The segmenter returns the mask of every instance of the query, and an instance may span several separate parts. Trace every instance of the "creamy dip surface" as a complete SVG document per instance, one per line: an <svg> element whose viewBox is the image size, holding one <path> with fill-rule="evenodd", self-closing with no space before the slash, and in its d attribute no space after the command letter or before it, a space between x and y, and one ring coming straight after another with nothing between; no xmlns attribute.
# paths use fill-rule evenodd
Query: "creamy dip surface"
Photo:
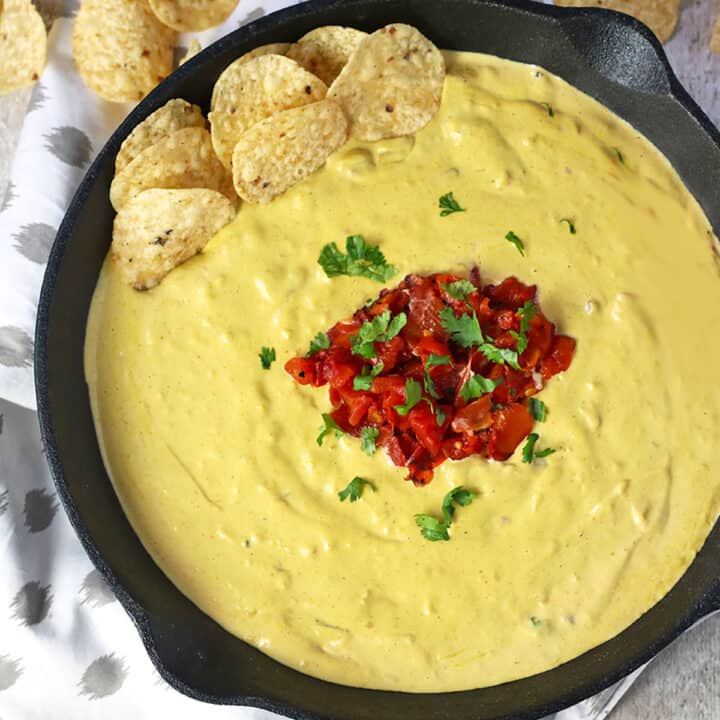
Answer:
<svg viewBox="0 0 720 720"><path fill-rule="evenodd" d="M431 123L413 138L345 146L316 174L267 206L243 205L235 222L149 293L132 290L109 261L104 265L90 312L85 362L93 410L105 461L121 503L146 549L181 591L221 625L283 663L315 676L355 686L411 691L464 690L508 681L552 668L618 634L661 598L687 568L715 521L720 505L720 392L716 367L720 349L720 281L708 222L665 158L635 130L592 99L539 68L477 54L450 53L443 106ZM326 390L298 386L282 369L288 358L306 352L311 339L376 295L382 286L366 278L327 278L316 261L323 245L356 233L377 244L402 275L467 269L477 262L487 283L512 275L539 286L539 304L561 332L578 339L571 369L552 379L541 395L549 408L547 423L535 425L543 446L556 447L556 455L524 465L519 451L505 464L474 458L441 464L429 486L416 489L381 451L369 458L352 437L315 444L322 413L330 410ZM456 513L449 542L427 542L414 524L415 513L438 513L444 494L459 484L476 491L476 500ZM337 493L357 474L376 484L354 504L339 502ZM450 190L467 212L440 218L437 199ZM278 361L264 371L257 356L263 345L276 348ZM511 229L525 242L525 258L504 237Z"/></svg>

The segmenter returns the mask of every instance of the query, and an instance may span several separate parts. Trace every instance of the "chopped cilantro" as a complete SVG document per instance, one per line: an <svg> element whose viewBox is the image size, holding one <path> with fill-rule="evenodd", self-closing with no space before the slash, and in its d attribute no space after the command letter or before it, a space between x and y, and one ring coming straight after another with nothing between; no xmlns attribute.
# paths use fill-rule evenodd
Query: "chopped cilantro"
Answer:
<svg viewBox="0 0 720 720"><path fill-rule="evenodd" d="M276 353L275 349L263 346L260 353L258 357L259 357L261 362L262 368L267 370L270 369L271 365L276 359Z"/></svg>
<svg viewBox="0 0 720 720"><path fill-rule="evenodd" d="M400 416L406 416L412 408L420 402L422 398L422 387L420 383L412 378L408 378L405 385L406 399L406 403L403 405L399 405L393 406Z"/></svg>
<svg viewBox="0 0 720 720"><path fill-rule="evenodd" d="M342 253L334 242L328 244L323 247L319 257L318 262L329 278L343 275L364 277L379 282L385 282L395 275L397 271L395 267L388 264L383 253L377 246L369 245L361 235L351 235L346 240L346 254Z"/></svg>
<svg viewBox="0 0 720 720"><path fill-rule="evenodd" d="M425 390L433 399L439 399L435 386L429 371L431 367L448 364L450 361L450 356L438 356L430 353L426 363L424 375L424 382ZM440 426L445 421L443 420L439 422Z"/></svg>
<svg viewBox="0 0 720 720"><path fill-rule="evenodd" d="M527 436L527 440L522 451L522 462L529 464L533 462L533 457L542 458L546 457L556 452L556 450L551 448L547 448L540 451L535 451L535 446L540 436L536 433L531 433Z"/></svg>
<svg viewBox="0 0 720 720"><path fill-rule="evenodd" d="M455 503L460 506L464 507L469 505L475 497L475 493L460 486L458 486L447 493L443 500L442 507L442 521L429 514L419 514L415 515L415 521L420 530L423 537L430 541L447 541L450 539L448 531L453 519L455 510Z"/></svg>
<svg viewBox="0 0 720 720"><path fill-rule="evenodd" d="M470 281L462 279L448 284L442 284L448 294L453 298L459 300L466 300L469 294L476 291L477 289Z"/></svg>
<svg viewBox="0 0 720 720"><path fill-rule="evenodd" d="M532 301L526 301L522 307L517 312L521 319L520 328L520 332L510 331L510 334L517 340L517 350L518 354L522 354L527 347L528 343L527 333L530 326L530 322L537 312L537 308Z"/></svg>
<svg viewBox="0 0 720 720"><path fill-rule="evenodd" d="M341 502L348 498L351 504L361 498L364 486L368 486L374 490L376 489L373 483L362 478L356 476L343 490L338 493L338 496Z"/></svg>
<svg viewBox="0 0 720 720"><path fill-rule="evenodd" d="M478 398L486 394L494 391L496 387L502 383L503 378L494 379L486 378L480 375L473 375L463 386L460 393L462 398L467 402L473 399Z"/></svg>
<svg viewBox="0 0 720 720"><path fill-rule="evenodd" d="M345 433L337 424L329 414L322 414L323 425L320 429L320 432L317 438L317 442L318 446L322 446L324 438L333 431L335 434L336 438L339 438Z"/></svg>
<svg viewBox="0 0 720 720"><path fill-rule="evenodd" d="M505 237L506 240L513 244L521 255L521 256L525 256L525 250L523 241L512 231L509 231Z"/></svg>
<svg viewBox="0 0 720 720"><path fill-rule="evenodd" d="M625 160L623 154L618 147L613 147L612 149L616 156L618 160L621 164L625 164Z"/></svg>
<svg viewBox="0 0 720 720"><path fill-rule="evenodd" d="M327 334L320 331L311 342L310 347L308 354L310 356L322 350L330 348L330 342L329 338Z"/></svg>
<svg viewBox="0 0 720 720"><path fill-rule="evenodd" d="M497 364L509 364L512 368L520 370L520 367L518 361L518 354L516 351L505 348L498 348L494 345L486 342L480 346L480 350L488 360Z"/></svg>
<svg viewBox="0 0 720 720"><path fill-rule="evenodd" d="M461 207L456 200L452 192L449 192L439 198L438 206L441 211L439 216L443 217L458 212L464 212L467 210Z"/></svg>
<svg viewBox="0 0 720 720"><path fill-rule="evenodd" d="M407 317L406 313L400 313L391 319L391 312L387 310L361 326L357 335L351 336L352 352L366 358L372 358L376 356L374 342L388 342L397 335L407 323Z"/></svg>
<svg viewBox="0 0 720 720"><path fill-rule="evenodd" d="M474 346L479 346L484 343L484 339L477 316L474 311L472 315L464 313L460 317L456 317L454 311L449 307L442 310L439 314L442 326L445 330L451 334L451 339L463 347L468 348Z"/></svg>
<svg viewBox="0 0 720 720"><path fill-rule="evenodd" d="M378 428L373 426L362 426L360 434L362 451L371 456L376 452L376 440L380 432Z"/></svg>
<svg viewBox="0 0 720 720"><path fill-rule="evenodd" d="M542 620L541 620L535 616L530 616L530 621L534 627L538 627L542 624Z"/></svg>
<svg viewBox="0 0 720 720"><path fill-rule="evenodd" d="M576 234L576 228L573 221L571 219L567 218L563 218L558 222L563 223L567 223L569 231L572 235Z"/></svg>
<svg viewBox="0 0 720 720"><path fill-rule="evenodd" d="M547 410L544 402L536 398L532 397L529 402L529 406L530 412L532 416L536 421L540 422L544 422L546 418L546 414Z"/></svg>
<svg viewBox="0 0 720 720"><path fill-rule="evenodd" d="M353 379L353 389L357 391L369 391L372 386L372 382L375 377L381 373L384 368L384 362L380 362L376 365L371 367L368 366L364 366L361 375L357 376Z"/></svg>
<svg viewBox="0 0 720 720"><path fill-rule="evenodd" d="M545 108L548 114L551 118L555 116L555 114L554 110L550 104L545 102L541 102L540 105Z"/></svg>
<svg viewBox="0 0 720 720"><path fill-rule="evenodd" d="M438 406L435 410L436 422L441 427L445 422L447 416L445 412Z"/></svg>
<svg viewBox="0 0 720 720"><path fill-rule="evenodd" d="M443 356L439 356L431 353L428 357L426 364L427 367L446 365L450 363L450 356L445 355Z"/></svg>

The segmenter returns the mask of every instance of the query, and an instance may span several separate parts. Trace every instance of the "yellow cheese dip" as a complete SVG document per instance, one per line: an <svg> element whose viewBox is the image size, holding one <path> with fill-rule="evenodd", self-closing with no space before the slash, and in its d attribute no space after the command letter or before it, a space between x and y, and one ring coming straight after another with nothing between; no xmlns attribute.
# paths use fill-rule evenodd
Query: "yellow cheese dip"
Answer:
<svg viewBox="0 0 720 720"><path fill-rule="evenodd" d="M315 175L266 207L243 205L235 222L215 238L202 254L174 271L156 289L142 294L123 284L116 266L105 262L89 319L85 362L96 425L108 470L129 519L150 554L181 591L224 627L278 660L311 675L355 686L420 692L469 689L508 681L552 668L616 635L660 599L687 568L717 517L720 504L720 383L720 281L711 246L715 239L703 213L661 154L626 123L563 81L538 68L482 55L447 53L449 71L441 111L417 137L345 146ZM505 464L475 458L442 464L427 488L412 487L381 451L369 458L352 437L316 444L321 413L330 410L326 390L298 386L282 369L289 357L306 352L311 339L376 295L382 286L364 278L327 278L316 261L323 245L355 233L380 246L399 274L459 270L478 263L486 282L512 275L538 286L542 309L578 346L571 369L551 380L541 396L549 408L547 422L536 426L541 446L558 449L548 459L523 465L519 451ZM460 484L478 493L473 504L457 511L449 543L424 540L414 522L415 513L438 513L445 493ZM357 503L339 502L337 493L356 475L374 481ZM467 211L440 218L437 199L450 190ZM257 356L263 345L276 348L278 361L264 371ZM525 242L525 258L504 237L511 229Z"/></svg>

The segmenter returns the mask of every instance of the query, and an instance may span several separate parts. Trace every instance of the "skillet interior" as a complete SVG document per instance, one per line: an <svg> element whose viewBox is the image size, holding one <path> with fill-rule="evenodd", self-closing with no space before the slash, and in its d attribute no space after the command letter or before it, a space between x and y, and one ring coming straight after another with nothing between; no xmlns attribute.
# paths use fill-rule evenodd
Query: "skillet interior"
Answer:
<svg viewBox="0 0 720 720"><path fill-rule="evenodd" d="M113 214L108 197L115 155L123 139L139 121L172 97L183 97L207 108L213 81L230 61L258 44L295 39L319 24L347 24L370 31L395 20L415 24L442 48L480 51L543 66L594 97L639 129L666 154L707 214L717 233L720 229L720 135L678 84L654 35L630 17L600 11L564 10L532 3L471 0L318 0L267 17L235 32L187 63L140 104L113 136L87 174L60 229L49 260L39 306L35 361L39 416L48 459L61 498L84 547L132 617L157 668L168 682L191 697L212 702L258 706L294 717L389 720L404 717L496 719L539 717L599 691L647 660L704 613L720 606L720 525L716 525L700 554L673 590L662 601L619 636L555 670L493 688L457 693L418 695L353 689L313 679L283 666L226 632L183 597L150 559L125 518L106 473L98 449L83 371L83 347L87 314L98 274L110 242Z"/></svg>

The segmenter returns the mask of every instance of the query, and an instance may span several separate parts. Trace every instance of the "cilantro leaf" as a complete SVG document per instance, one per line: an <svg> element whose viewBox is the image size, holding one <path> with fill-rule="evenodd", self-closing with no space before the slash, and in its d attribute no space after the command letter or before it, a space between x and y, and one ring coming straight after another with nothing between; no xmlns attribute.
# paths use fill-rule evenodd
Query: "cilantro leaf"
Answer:
<svg viewBox="0 0 720 720"><path fill-rule="evenodd" d="M311 356L322 350L330 348L330 342L329 338L327 334L322 332L318 332L314 339L311 341L308 356Z"/></svg>
<svg viewBox="0 0 720 720"><path fill-rule="evenodd" d="M394 407L400 416L406 416L412 408L420 402L422 398L422 388L420 383L412 378L408 378L405 385L406 401L405 405L395 405Z"/></svg>
<svg viewBox="0 0 720 720"><path fill-rule="evenodd" d="M373 379L382 372L384 368L384 364L382 361L371 367L364 366L361 375L357 376L353 379L353 389L357 391L367 391L371 390Z"/></svg>
<svg viewBox="0 0 720 720"><path fill-rule="evenodd" d="M531 433L527 436L527 440L522 452L522 462L529 464L533 462L533 457L540 458L546 457L556 452L556 450L552 448L547 448L539 451L535 451L535 446L540 436L536 433Z"/></svg>
<svg viewBox="0 0 720 720"><path fill-rule="evenodd" d="M536 421L540 422L544 422L546 418L546 406L544 402L534 397L530 397L529 406L530 412L532 416Z"/></svg>
<svg viewBox="0 0 720 720"><path fill-rule="evenodd" d="M568 218L563 218L558 222L563 223L567 223L569 231L572 235L576 234L576 228L572 220Z"/></svg>
<svg viewBox="0 0 720 720"><path fill-rule="evenodd" d="M380 432L378 428L373 426L363 426L360 433L361 443L361 450L371 456L376 452L376 440L378 437Z"/></svg>
<svg viewBox="0 0 720 720"><path fill-rule="evenodd" d="M510 330L510 334L517 342L517 351L518 355L523 353L526 349L528 344L528 340L527 335Z"/></svg>
<svg viewBox="0 0 720 720"><path fill-rule="evenodd" d="M318 446L322 446L324 438L333 431L337 439L344 435L344 432L337 424L329 414L322 414L323 425L320 429L320 433L316 439Z"/></svg>
<svg viewBox="0 0 720 720"><path fill-rule="evenodd" d="M621 164L625 164L625 160L623 154L618 147L613 147L612 149L614 152L618 160Z"/></svg>
<svg viewBox="0 0 720 720"><path fill-rule="evenodd" d="M476 291L477 289L470 281L462 279L448 284L442 284L448 294L453 298L459 300L466 300L469 294Z"/></svg>
<svg viewBox="0 0 720 720"><path fill-rule="evenodd" d="M374 342L387 342L397 335L407 323L407 317L406 313L400 313L391 319L391 312L387 310L371 320L364 323L360 328L357 335L351 336L351 342L352 352L366 358L372 358L376 356Z"/></svg>
<svg viewBox="0 0 720 720"><path fill-rule="evenodd" d="M346 254L342 253L334 242L327 244L322 248L318 261L329 278L343 275L364 277L380 282L385 282L397 273L396 267L388 264L382 251L376 246L369 245L361 235L353 235L346 238Z"/></svg>
<svg viewBox="0 0 720 720"><path fill-rule="evenodd" d="M341 502L348 498L351 503L355 502L361 497L364 486L368 486L374 490L376 489L373 483L357 476L342 490L337 494Z"/></svg>
<svg viewBox="0 0 720 720"><path fill-rule="evenodd" d="M435 411L436 421L440 428L445 422L447 416L445 412L438 406Z"/></svg>
<svg viewBox="0 0 720 720"><path fill-rule="evenodd" d="M424 374L424 383L425 391L433 398L437 400L439 396L437 392L433 381L430 375L430 368L441 365L446 365L450 363L450 356L439 356L431 353L427 358ZM445 419L437 421L439 425L442 425Z"/></svg>
<svg viewBox="0 0 720 720"><path fill-rule="evenodd" d="M270 369L271 365L276 359L276 352L274 348L267 347L263 346L259 355L258 356L261 362L262 368L266 370Z"/></svg>
<svg viewBox="0 0 720 720"><path fill-rule="evenodd" d="M543 102L539 104L544 107L551 118L555 116L555 113L552 107L549 103Z"/></svg>
<svg viewBox="0 0 720 720"><path fill-rule="evenodd" d="M481 346L484 342L484 339L477 316L473 310L472 316L466 313L456 318L454 311L448 307L441 311L439 314L442 326L451 335L451 339L463 347Z"/></svg>
<svg viewBox="0 0 720 720"><path fill-rule="evenodd" d="M447 493L443 500L442 507L443 520L440 520L431 515L425 514L419 514L415 515L415 521L419 528L423 537L430 541L447 541L450 539L448 531L453 519L455 511L455 503L462 507L468 506L472 502L475 497L475 493L460 486L458 486Z"/></svg>
<svg viewBox="0 0 720 720"><path fill-rule="evenodd" d="M449 192L440 197L438 203L438 207L441 211L439 216L444 217L457 212L466 212L466 209L461 207L454 197L453 192Z"/></svg>
<svg viewBox="0 0 720 720"><path fill-rule="evenodd" d="M426 363L427 368L431 367L445 365L449 364L451 360L449 355L448 357L447 355L439 356L432 353L428 356Z"/></svg>
<svg viewBox="0 0 720 720"><path fill-rule="evenodd" d="M542 620L541 620L535 616L530 616L530 621L534 627L538 627L538 626L542 625Z"/></svg>
<svg viewBox="0 0 720 720"><path fill-rule="evenodd" d="M530 326L530 322L537 312L537 308L532 301L526 301L522 307L517 312L521 319L520 326L520 332L510 331L510 334L517 340L517 353L522 354L526 349L528 345L528 340L527 333Z"/></svg>
<svg viewBox="0 0 720 720"><path fill-rule="evenodd" d="M513 244L521 255L521 256L525 256L525 250L523 241L512 231L510 231L506 234L505 239Z"/></svg>
<svg viewBox="0 0 720 720"><path fill-rule="evenodd" d="M497 364L507 364L516 369L520 369L518 362L518 352L505 348L498 348L494 345L486 342L481 345L479 349L488 360Z"/></svg>
<svg viewBox="0 0 720 720"><path fill-rule="evenodd" d="M480 375L473 375L463 386L460 393L462 398L467 402L473 399L481 397L481 396L494 391L496 387L502 383L503 378L494 379L486 378Z"/></svg>

